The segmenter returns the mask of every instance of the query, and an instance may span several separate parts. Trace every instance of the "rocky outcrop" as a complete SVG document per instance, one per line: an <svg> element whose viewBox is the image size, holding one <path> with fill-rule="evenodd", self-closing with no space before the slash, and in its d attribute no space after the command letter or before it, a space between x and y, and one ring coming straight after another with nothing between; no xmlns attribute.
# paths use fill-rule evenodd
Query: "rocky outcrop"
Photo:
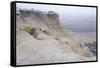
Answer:
<svg viewBox="0 0 100 68"><path fill-rule="evenodd" d="M65 36L65 34L62 27L60 23L59 16L58 14L53 11L44 12L33 10L19 10L18 14L17 15L17 24L22 23L31 23L33 26L34 27L38 29L40 29L44 31L48 31L52 34L56 35L60 35Z"/></svg>

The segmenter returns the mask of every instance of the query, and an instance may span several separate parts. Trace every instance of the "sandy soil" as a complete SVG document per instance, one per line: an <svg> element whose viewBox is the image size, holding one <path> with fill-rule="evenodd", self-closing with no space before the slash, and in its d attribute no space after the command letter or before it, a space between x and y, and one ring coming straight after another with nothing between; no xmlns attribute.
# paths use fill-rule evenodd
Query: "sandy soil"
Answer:
<svg viewBox="0 0 100 68"><path fill-rule="evenodd" d="M51 36L45 36L45 39L43 40L38 40L31 36L31 35L24 31L19 31L21 30L17 31L17 65L30 64L38 64L49 63L68 62L82 61L95 60L95 56L94 58L92 57L88 57L90 58L82 56L81 56L72 50L72 49L69 45L64 42L60 40L60 41L53 38L55 37Z"/></svg>

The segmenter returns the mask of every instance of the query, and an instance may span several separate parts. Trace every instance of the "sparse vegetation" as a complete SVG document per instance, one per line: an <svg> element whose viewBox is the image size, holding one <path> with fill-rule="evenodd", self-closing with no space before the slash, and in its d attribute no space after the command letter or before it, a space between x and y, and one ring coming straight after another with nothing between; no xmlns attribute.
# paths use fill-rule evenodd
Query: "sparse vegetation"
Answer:
<svg viewBox="0 0 100 68"><path fill-rule="evenodd" d="M85 43L85 44L90 50L93 54L95 57L96 55L96 41L94 41L90 43Z"/></svg>
<svg viewBox="0 0 100 68"><path fill-rule="evenodd" d="M28 23L26 24L22 24L16 27L20 30L25 31L27 32L36 38L37 37L36 30L36 29L31 26L33 25Z"/></svg>
<svg viewBox="0 0 100 68"><path fill-rule="evenodd" d="M35 28L32 28L30 32L30 34L34 36L36 38L37 37L36 30Z"/></svg>

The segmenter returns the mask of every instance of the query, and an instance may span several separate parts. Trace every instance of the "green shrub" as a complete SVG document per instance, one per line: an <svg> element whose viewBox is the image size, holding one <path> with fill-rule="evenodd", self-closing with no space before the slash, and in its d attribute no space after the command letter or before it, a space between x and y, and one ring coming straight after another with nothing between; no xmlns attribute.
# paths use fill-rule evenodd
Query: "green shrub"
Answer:
<svg viewBox="0 0 100 68"><path fill-rule="evenodd" d="M36 38L37 37L36 30L35 28L32 28L30 32L30 34L34 36Z"/></svg>
<svg viewBox="0 0 100 68"><path fill-rule="evenodd" d="M36 29L31 26L33 25L28 23L26 24L22 24L17 26L18 29L24 31L28 32L30 34L36 38L37 37L36 30Z"/></svg>
<svg viewBox="0 0 100 68"><path fill-rule="evenodd" d="M21 30L26 31L30 33L30 32L32 29L33 28L31 24L20 24L22 25L18 25L17 28Z"/></svg>

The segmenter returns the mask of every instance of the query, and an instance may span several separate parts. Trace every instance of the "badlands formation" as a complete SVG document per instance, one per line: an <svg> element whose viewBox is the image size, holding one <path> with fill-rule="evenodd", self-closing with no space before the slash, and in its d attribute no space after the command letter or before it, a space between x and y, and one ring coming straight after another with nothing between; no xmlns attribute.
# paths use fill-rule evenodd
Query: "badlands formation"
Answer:
<svg viewBox="0 0 100 68"><path fill-rule="evenodd" d="M61 24L59 18L59 14L55 13L57 12L52 11L44 12L46 11L29 10L21 9L17 11L16 16L16 44L17 52L16 50L17 58L16 56L17 64L18 65L36 64L52 63L56 63L71 62L89 61L91 61L96 60L96 56L95 51L96 53L95 49L92 48L85 44L91 43L92 44L96 42L94 41L88 41L88 43L84 43L84 42L79 40L79 39L71 37L68 33L64 31L64 29ZM96 46L95 44L94 48Z"/></svg>

